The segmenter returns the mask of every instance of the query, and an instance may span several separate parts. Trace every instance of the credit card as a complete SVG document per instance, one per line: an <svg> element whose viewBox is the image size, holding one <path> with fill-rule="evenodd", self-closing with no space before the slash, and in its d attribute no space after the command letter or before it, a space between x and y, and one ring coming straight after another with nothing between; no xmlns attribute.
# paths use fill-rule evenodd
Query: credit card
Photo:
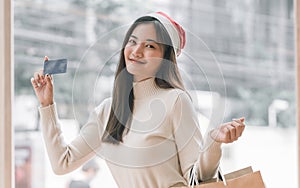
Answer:
<svg viewBox="0 0 300 188"><path fill-rule="evenodd" d="M54 60L50 60L44 61L44 75L49 74L49 75L56 74L66 73L67 69L67 59L58 59Z"/></svg>

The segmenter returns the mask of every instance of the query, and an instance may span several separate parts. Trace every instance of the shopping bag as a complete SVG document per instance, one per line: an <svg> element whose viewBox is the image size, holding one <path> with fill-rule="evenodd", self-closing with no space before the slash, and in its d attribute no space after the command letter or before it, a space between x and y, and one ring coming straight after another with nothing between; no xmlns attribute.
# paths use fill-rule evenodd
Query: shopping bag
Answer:
<svg viewBox="0 0 300 188"><path fill-rule="evenodd" d="M188 188L186 187L193 188L191 187L198 188L265 188L265 187L260 171L253 172L252 168L250 167L246 167L248 168L241 169L222 176L225 180L221 181L221 179L219 182L217 178L208 181L202 182L198 185L181 187L179 188Z"/></svg>

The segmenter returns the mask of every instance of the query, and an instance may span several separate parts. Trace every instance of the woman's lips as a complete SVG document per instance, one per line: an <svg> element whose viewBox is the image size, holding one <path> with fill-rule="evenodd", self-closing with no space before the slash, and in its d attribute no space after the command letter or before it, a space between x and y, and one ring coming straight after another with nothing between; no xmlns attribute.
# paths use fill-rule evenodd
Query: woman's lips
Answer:
<svg viewBox="0 0 300 188"><path fill-rule="evenodd" d="M140 64L146 64L146 62L139 61L134 59L130 59L129 58L130 62Z"/></svg>

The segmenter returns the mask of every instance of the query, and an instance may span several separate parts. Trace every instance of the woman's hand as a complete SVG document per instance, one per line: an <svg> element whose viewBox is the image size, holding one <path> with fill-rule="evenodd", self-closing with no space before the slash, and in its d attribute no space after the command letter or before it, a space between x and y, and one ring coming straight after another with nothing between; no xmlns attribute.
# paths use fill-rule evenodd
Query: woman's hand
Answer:
<svg viewBox="0 0 300 188"><path fill-rule="evenodd" d="M245 126L244 122L245 120L244 118L241 118L237 119L233 119L233 121L226 123L225 123L214 129L210 132L210 136L217 142L224 143L231 143L237 140L242 134L244 130Z"/></svg>
<svg viewBox="0 0 300 188"><path fill-rule="evenodd" d="M43 75L43 70L38 71L40 72L35 72L33 78L31 78L31 82L36 95L42 107L44 107L53 104L53 80L51 76L49 75ZM44 59L46 62L48 59L48 57L46 55Z"/></svg>

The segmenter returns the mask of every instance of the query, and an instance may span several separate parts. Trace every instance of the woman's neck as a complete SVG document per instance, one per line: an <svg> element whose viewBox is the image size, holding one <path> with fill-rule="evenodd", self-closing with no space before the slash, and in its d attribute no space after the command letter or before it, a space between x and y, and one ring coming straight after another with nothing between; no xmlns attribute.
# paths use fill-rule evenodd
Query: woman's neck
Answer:
<svg viewBox="0 0 300 188"><path fill-rule="evenodd" d="M153 79L157 78L154 76L156 75L134 75L133 78L134 83L135 82L139 82L147 80L152 78Z"/></svg>
<svg viewBox="0 0 300 188"><path fill-rule="evenodd" d="M155 78L150 77L145 79L137 81L138 82L134 81L133 86L134 98L137 99L141 99L147 97L152 96L158 93L159 89L159 88L157 85L156 87Z"/></svg>
<svg viewBox="0 0 300 188"><path fill-rule="evenodd" d="M140 78L136 78L136 75L134 78L134 82L140 82L153 78L151 77L146 77Z"/></svg>

